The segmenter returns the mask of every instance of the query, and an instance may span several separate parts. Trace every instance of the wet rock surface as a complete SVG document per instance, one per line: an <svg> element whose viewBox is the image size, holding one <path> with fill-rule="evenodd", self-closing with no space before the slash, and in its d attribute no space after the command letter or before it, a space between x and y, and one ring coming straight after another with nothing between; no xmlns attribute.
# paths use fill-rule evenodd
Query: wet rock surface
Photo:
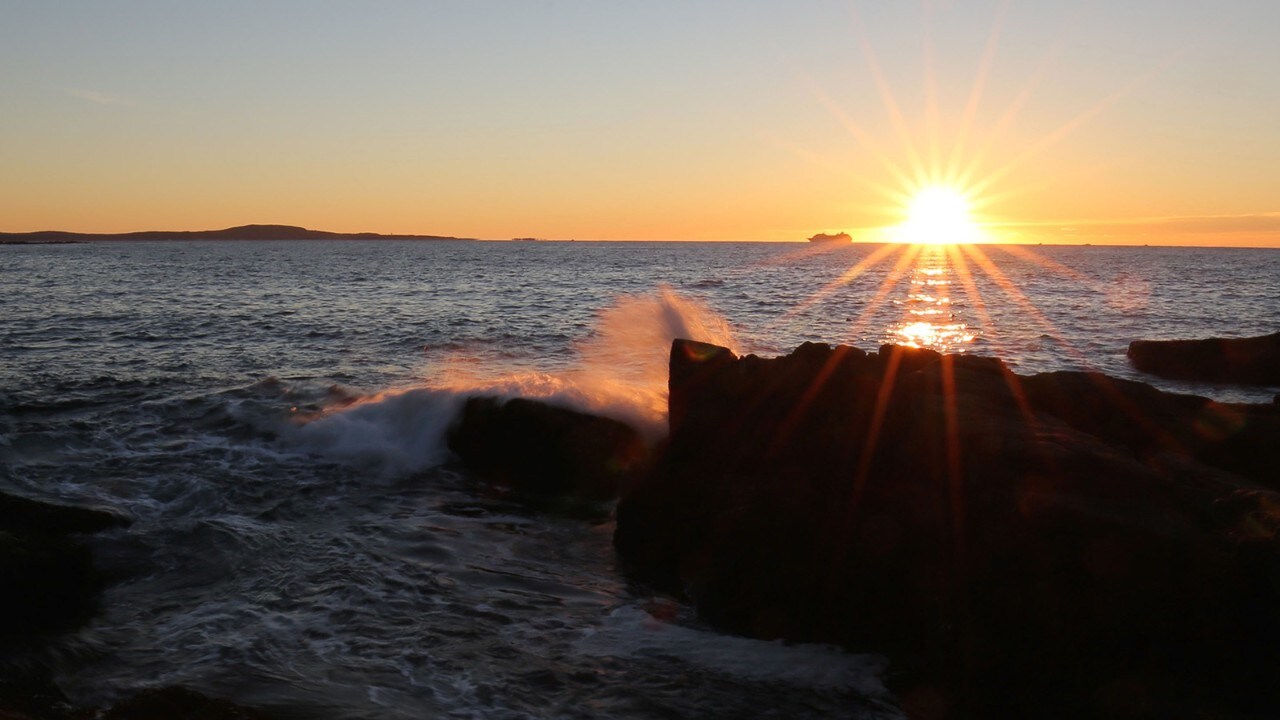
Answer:
<svg viewBox="0 0 1280 720"><path fill-rule="evenodd" d="M493 397L474 397L468 399L458 419L448 432L448 446L471 472L484 479L536 496L570 495L587 499L601 500L615 498L620 487L642 467L647 458L648 450L641 436L629 426L618 421L521 398L507 400Z"/></svg>
<svg viewBox="0 0 1280 720"><path fill-rule="evenodd" d="M1280 385L1280 332L1269 335L1245 338L1218 338L1162 341L1140 340L1130 343L1127 353L1134 366L1140 371L1167 378L1241 384Z"/></svg>
<svg viewBox="0 0 1280 720"><path fill-rule="evenodd" d="M104 720L267 720L268 715L256 709L245 707L224 699L211 698L197 692L179 687L166 687L143 691L101 712L100 717Z"/></svg>
<svg viewBox="0 0 1280 720"><path fill-rule="evenodd" d="M212 698L186 688L169 686L144 690L114 704L103 708L84 708L74 706L42 670L26 669L10 672L0 678L0 718L7 720L268 720L269 714L222 699Z"/></svg>
<svg viewBox="0 0 1280 720"><path fill-rule="evenodd" d="M691 598L706 618L726 629L755 637L827 642L887 654L902 706L915 717L1265 717L1279 706L1280 649L1280 493L1280 414L1275 406L1227 405L1090 373L1070 372L1018 377L998 360L887 346L875 353L808 343L781 358L737 357L724 348L676 340L671 357L669 443L647 476L626 488L617 510L616 547L634 576Z"/></svg>
<svg viewBox="0 0 1280 720"><path fill-rule="evenodd" d="M102 578L93 566L88 548L75 536L129 524L128 518L105 510L57 505L0 492L0 643L71 628L87 620L95 608Z"/></svg>
<svg viewBox="0 0 1280 720"><path fill-rule="evenodd" d="M104 579L94 566L89 549L77 536L129 525L129 518L109 510L59 505L0 492L0 718L11 720L259 720L267 716L224 700L211 699L188 689L169 687L144 691L105 709L75 707L54 682L48 669L42 665L40 649L52 634L72 630L87 621L95 611Z"/></svg>

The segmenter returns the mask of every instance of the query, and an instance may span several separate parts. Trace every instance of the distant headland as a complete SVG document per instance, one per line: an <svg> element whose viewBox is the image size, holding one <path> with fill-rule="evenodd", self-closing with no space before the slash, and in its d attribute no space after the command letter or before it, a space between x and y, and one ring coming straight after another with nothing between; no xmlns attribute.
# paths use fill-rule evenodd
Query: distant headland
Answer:
<svg viewBox="0 0 1280 720"><path fill-rule="evenodd" d="M319 239L398 240L468 241L475 239L448 236L385 234L368 232L346 233L313 230L297 226L265 224L250 224L223 229L195 231L147 231L120 233L82 233L59 231L43 231L20 233L10 233L0 232L0 244L36 244L131 240L315 240Z"/></svg>

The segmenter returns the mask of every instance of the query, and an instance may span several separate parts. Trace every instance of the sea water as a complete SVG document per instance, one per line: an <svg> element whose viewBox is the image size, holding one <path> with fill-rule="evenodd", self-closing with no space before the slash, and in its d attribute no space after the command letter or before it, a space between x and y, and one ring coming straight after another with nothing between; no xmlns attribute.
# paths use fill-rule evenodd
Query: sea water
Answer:
<svg viewBox="0 0 1280 720"><path fill-rule="evenodd" d="M1256 335L1280 330L1280 252L1272 250L1080 247L924 248L727 243L342 242L164 242L0 247L0 489L39 498L116 507L134 517L134 525L93 539L97 561L113 578L97 618L46 650L74 701L99 704L144 687L177 684L302 716L338 718L759 716L876 718L897 716L881 682L886 661L874 655L728 636L702 624L687 605L626 579L612 550L609 506L570 513L534 509L460 471L443 447L442 433L468 394L528 395L625 419L656 439L664 423L666 356L672 337L694 337L763 356L783 353L808 340L875 348L886 341L1003 357L1018 373L1087 368L1230 401L1269 401L1279 389L1164 382L1133 372L1123 353L1133 339Z"/></svg>

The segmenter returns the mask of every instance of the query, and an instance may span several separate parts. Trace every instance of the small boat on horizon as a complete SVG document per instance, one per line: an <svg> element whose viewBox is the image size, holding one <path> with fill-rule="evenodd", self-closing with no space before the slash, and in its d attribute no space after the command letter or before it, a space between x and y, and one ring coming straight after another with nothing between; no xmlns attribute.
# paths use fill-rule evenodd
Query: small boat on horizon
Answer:
<svg viewBox="0 0 1280 720"><path fill-rule="evenodd" d="M812 243L851 243L852 239L850 235L844 232L833 234L819 233L807 239Z"/></svg>

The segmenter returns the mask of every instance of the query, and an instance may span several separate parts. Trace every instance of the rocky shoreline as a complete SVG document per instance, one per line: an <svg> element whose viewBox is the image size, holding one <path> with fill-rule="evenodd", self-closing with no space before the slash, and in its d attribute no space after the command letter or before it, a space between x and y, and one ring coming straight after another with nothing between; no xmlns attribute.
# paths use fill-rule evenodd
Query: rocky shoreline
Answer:
<svg viewBox="0 0 1280 720"><path fill-rule="evenodd" d="M678 339L671 350L670 437L648 476L624 493L617 510L616 546L632 575L692 600L706 619L728 630L759 638L831 642L888 656L895 690L910 717L1264 717L1280 704L1273 680L1280 675L1280 552L1280 409L1270 405L1228 405L1093 373L1060 372L1018 377L996 359L886 346L876 353L809 343L780 358L738 357L726 349Z"/></svg>
<svg viewBox="0 0 1280 720"><path fill-rule="evenodd" d="M99 595L108 579L95 567L83 536L128 526L131 519L110 510L54 504L0 492L0 705L0 717L4 720L152 720L163 718L178 720L266 720L267 715L225 700L213 699L186 688L167 687L144 690L105 708L86 708L74 706L53 681L51 672L40 662L40 649L60 633L70 632L89 620L98 607Z"/></svg>
<svg viewBox="0 0 1280 720"><path fill-rule="evenodd" d="M1068 717L1265 718L1280 702L1280 613L1280 405L1227 404L1086 371L1017 375L999 360L888 345L875 352L807 343L783 358L738 357L726 348L678 339L670 351L669 437L646 457L614 423L526 400L473 400L451 433L451 445L472 472L535 497L620 494L614 543L630 577L693 602L704 619L727 631L764 639L832 643L889 657L891 685L912 718Z"/></svg>
<svg viewBox="0 0 1280 720"><path fill-rule="evenodd" d="M92 615L104 579L93 566L88 549L80 540L80 536L130 524L128 518L105 510L57 505L0 493L0 585L9 590L0 594L0 642L15 642L72 628L86 620Z"/></svg>
<svg viewBox="0 0 1280 720"><path fill-rule="evenodd" d="M467 471L553 512L575 512L617 496L615 546L630 579L691 601L704 619L725 631L763 639L831 643L888 657L890 684L908 717L927 719L1014 717L1262 718L1280 704L1280 530L1280 404L1225 404L1094 373L1064 372L1019 376L997 359L885 345L874 352L809 343L780 358L739 357L726 348L678 339L670 349L669 436L654 448L623 423L526 399L470 398L447 433L448 446ZM150 689L109 709L72 708L39 666L14 661L22 652L89 619L103 583L80 537L129 523L111 511L63 507L0 494L0 601L0 654L7 658L0 688L0 716L25 720L164 717L261 718L261 712L178 688Z"/></svg>

